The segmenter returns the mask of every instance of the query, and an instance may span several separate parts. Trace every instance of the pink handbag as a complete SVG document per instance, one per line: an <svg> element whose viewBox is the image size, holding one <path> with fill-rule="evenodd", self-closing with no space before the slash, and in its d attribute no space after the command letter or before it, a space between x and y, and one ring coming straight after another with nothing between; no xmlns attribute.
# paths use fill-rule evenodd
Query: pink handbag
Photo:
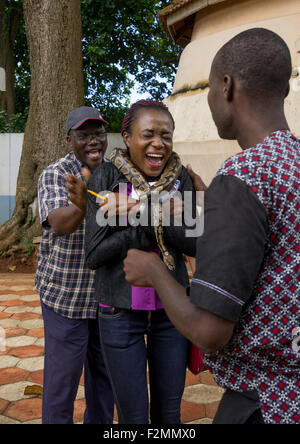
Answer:
<svg viewBox="0 0 300 444"><path fill-rule="evenodd" d="M190 347L189 358L188 367L191 372L195 375L197 375L203 371L207 370L207 369L204 363L204 353L197 347L194 344L190 343Z"/></svg>

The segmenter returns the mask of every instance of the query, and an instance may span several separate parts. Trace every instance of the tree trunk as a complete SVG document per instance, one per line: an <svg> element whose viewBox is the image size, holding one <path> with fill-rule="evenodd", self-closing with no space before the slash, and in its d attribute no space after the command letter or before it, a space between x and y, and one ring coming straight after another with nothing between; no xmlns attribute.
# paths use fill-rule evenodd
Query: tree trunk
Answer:
<svg viewBox="0 0 300 444"><path fill-rule="evenodd" d="M30 56L31 83L29 115L25 132L17 186L16 207L11 219L0 228L0 247L6 249L17 244L21 244L25 237L31 238L40 234L40 221L36 214L37 182L42 170L52 162L64 156L68 150L65 132L65 123L68 113L73 109L84 104L84 94L82 62L81 26L80 0L24 0L24 12L27 38Z"/></svg>
<svg viewBox="0 0 300 444"><path fill-rule="evenodd" d="M0 108L5 110L9 119L15 112L15 96L14 75L15 71L14 54L13 48L18 26L21 18L18 10L14 10L5 17L5 11L7 7L7 3L6 0L0 0L0 66L6 70L6 91L0 93Z"/></svg>

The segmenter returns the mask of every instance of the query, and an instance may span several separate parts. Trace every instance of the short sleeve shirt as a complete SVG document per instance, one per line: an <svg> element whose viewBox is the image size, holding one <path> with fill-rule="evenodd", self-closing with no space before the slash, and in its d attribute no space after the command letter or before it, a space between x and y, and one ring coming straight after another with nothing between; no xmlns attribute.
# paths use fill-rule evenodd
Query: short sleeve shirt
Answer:
<svg viewBox="0 0 300 444"><path fill-rule="evenodd" d="M197 267L190 291L191 300L195 305L236 323L234 334L229 344L222 350L215 354L207 356L206 362L220 386L239 392L257 390L265 423L291 424L300 422L300 325L299 280L300 249L299 230L300 225L299 210L300 206L299 183L300 166L299 162L300 141L288 131L278 131L265 139L263 143L234 156L224 163L205 196L205 221L204 234L197 242Z"/></svg>
<svg viewBox="0 0 300 444"><path fill-rule="evenodd" d="M38 256L38 263L36 277L36 288L40 293L43 303L61 315L69 318L80 319L96 318L97 308L94 286L94 273L85 264L84 240L85 236L85 222L73 233L69 235L57 236L51 229L48 223L48 216L53 210L71 205L66 185L65 179L68 172L84 181L81 171L81 164L72 151L65 157L52 164L43 171L38 184L38 196L40 217L43 228L43 233Z"/></svg>

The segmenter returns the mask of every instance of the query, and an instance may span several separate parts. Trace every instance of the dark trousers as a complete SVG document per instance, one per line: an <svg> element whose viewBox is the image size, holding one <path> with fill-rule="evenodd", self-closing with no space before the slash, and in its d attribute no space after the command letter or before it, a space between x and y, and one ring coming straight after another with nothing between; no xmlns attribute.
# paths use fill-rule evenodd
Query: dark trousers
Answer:
<svg viewBox="0 0 300 444"><path fill-rule="evenodd" d="M65 318L42 303L42 309L45 333L45 353L43 399L42 418L44 424L73 424L74 403L77 393L80 379L84 368L85 397L87 406L84 417L84 424L112 424L114 401L110 383L103 359L100 343L98 324L98 320L82 320Z"/></svg>
<svg viewBox="0 0 300 444"><path fill-rule="evenodd" d="M245 392L237 392L227 389L223 396L216 415L214 419L214 425L235 424L264 424L263 417L260 408L260 403L258 394L256 390Z"/></svg>
<svg viewBox="0 0 300 444"><path fill-rule="evenodd" d="M147 379L147 361L149 368L150 398L151 397L150 414L151 424L179 424L181 399L184 391L188 348L188 342L175 328L169 320L164 310L158 310L151 313L144 311L121 310L109 308L99 308L99 324L102 347L114 393L120 424L148 424L149 406ZM144 341L147 334L147 343Z"/></svg>

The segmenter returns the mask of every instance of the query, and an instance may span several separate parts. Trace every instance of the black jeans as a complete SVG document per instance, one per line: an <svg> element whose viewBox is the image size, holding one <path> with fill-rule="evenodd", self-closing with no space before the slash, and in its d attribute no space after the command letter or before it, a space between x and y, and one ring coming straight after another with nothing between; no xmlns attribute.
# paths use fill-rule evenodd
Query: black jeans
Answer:
<svg viewBox="0 0 300 444"><path fill-rule="evenodd" d="M41 302L45 331L45 356L44 375L43 406L42 410L43 424L73 424L73 416L74 404L82 371L84 366L84 374L86 405L84 424L112 424L114 403L112 390L105 366L100 343L98 323L96 319L71 319L61 316Z"/></svg>
<svg viewBox="0 0 300 444"><path fill-rule="evenodd" d="M150 412L151 423L158 424L180 424L180 406L185 384L186 369L188 349L188 342L175 328L169 320L164 310L159 310L152 312L114 309L99 307L99 323L101 340L104 356L113 388L120 424L149 424L149 405L147 381L147 360L149 368L150 395L151 399ZM147 334L147 341L144 340Z"/></svg>

